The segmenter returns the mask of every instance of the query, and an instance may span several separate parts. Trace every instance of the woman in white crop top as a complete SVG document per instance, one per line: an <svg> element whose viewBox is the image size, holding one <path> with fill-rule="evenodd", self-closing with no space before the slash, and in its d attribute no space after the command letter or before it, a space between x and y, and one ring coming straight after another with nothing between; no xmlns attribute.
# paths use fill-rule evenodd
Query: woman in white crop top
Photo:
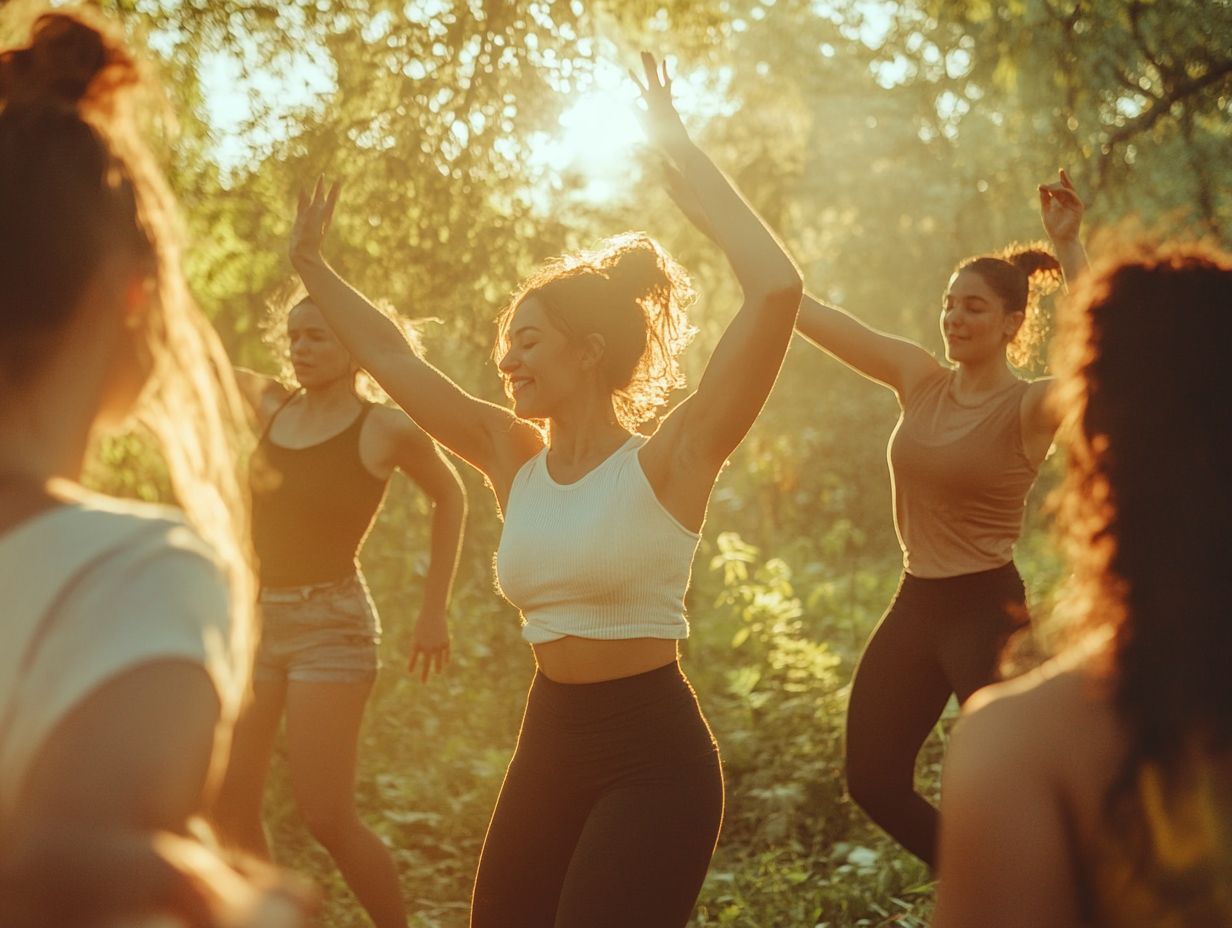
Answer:
<svg viewBox="0 0 1232 928"><path fill-rule="evenodd" d="M722 812L722 782L716 748L677 661L677 640L688 634L682 606L690 565L714 480L762 408L787 350L802 290L800 276L780 245L721 173L689 139L671 103L669 77L644 54L646 130L702 204L743 288L745 302L723 336L696 391L665 416L648 439L639 434L681 381L677 358L692 333L684 312L690 293L685 272L649 237L637 232L611 239L595 251L563 257L542 268L522 288L499 324L499 363L513 410L478 400L416 356L385 317L336 275L319 253L338 188L302 198L292 240L292 259L314 301L344 345L423 429L487 476L506 519L499 557L499 581L522 611L538 665L517 747L489 828L472 898L473 927L679 928L688 921L715 845Z"/></svg>

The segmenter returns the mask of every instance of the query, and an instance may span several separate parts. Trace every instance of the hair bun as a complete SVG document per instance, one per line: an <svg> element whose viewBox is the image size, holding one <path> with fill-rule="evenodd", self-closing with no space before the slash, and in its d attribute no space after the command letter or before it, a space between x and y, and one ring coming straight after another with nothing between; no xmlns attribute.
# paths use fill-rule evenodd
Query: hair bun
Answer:
<svg viewBox="0 0 1232 928"><path fill-rule="evenodd" d="M137 65L118 43L76 15L48 12L35 21L32 39L27 47L10 50L0 54L0 101L53 102L75 107L85 103L102 104L115 89L138 82Z"/></svg>
<svg viewBox="0 0 1232 928"><path fill-rule="evenodd" d="M669 283L663 264L660 249L652 239L643 233L627 233L609 239L604 250L608 252L609 257L603 264L606 275L612 284L636 301L642 300Z"/></svg>
<svg viewBox="0 0 1232 928"><path fill-rule="evenodd" d="M1030 280L1041 274L1050 277L1056 276L1060 270L1060 265L1056 257L1042 248L1029 246L1010 250L1004 254L1004 260L1021 270Z"/></svg>

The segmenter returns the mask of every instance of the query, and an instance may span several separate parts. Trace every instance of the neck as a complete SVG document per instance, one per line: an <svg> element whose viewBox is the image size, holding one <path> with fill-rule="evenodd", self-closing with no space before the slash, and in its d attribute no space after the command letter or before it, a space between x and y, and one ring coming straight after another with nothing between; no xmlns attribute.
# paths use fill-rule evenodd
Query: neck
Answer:
<svg viewBox="0 0 1232 928"><path fill-rule="evenodd" d="M107 332L87 334L94 344L72 344L79 333L70 331L65 337L63 348L42 368L34 379L17 390L7 386L3 390L5 399L0 408L0 475L25 482L80 481L92 435L100 417L107 376Z"/></svg>
<svg viewBox="0 0 1232 928"><path fill-rule="evenodd" d="M549 448L554 460L570 463L582 463L597 457L605 457L629 438L629 433L617 422L610 396L605 396L600 399L594 397L580 402L575 407L551 418L549 424L550 431Z"/></svg>
<svg viewBox="0 0 1232 928"><path fill-rule="evenodd" d="M960 363L957 367L955 389L966 394L978 394L991 392L1005 387L1017 379L1003 355L997 355L985 361L973 363Z"/></svg>
<svg viewBox="0 0 1232 928"><path fill-rule="evenodd" d="M303 410L313 415L330 415L345 409L353 409L358 400L352 377L341 377L327 384L305 388L301 401Z"/></svg>

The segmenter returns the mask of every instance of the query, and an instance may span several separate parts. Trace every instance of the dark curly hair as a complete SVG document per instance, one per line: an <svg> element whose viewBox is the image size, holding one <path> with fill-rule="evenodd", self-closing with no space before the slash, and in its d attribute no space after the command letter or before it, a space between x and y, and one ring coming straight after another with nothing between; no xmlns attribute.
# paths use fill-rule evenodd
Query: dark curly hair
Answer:
<svg viewBox="0 0 1232 928"><path fill-rule="evenodd" d="M1227 345L1232 342L1232 257L1199 244L1137 251L1084 281L1058 347L1060 405L1069 418L1070 460L1059 504L1075 572L1074 587L1084 624L1112 630L1110 671L1116 708L1130 740L1124 765L1108 796L1107 823L1134 870L1130 884L1149 888L1153 903L1185 918L1176 925L1225 924L1232 906L1232 696L1232 572L1228 565L1228 534L1232 519L1232 389L1225 366Z"/></svg>
<svg viewBox="0 0 1232 928"><path fill-rule="evenodd" d="M968 270L978 273L1002 301L1007 313L1024 312L1024 321L1006 350L1011 363L1020 368L1031 368L1043 355L1043 346L1046 341L1048 326L1040 311L1039 299L1056 289L1061 280L1060 264L1043 243L1033 243L1026 245L1011 245L997 254L971 257L960 263L954 273Z"/></svg>
<svg viewBox="0 0 1232 928"><path fill-rule="evenodd" d="M594 249L553 258L523 283L498 320L498 338L493 356L498 360L510 346L509 328L514 312L528 296L538 299L557 329L573 340L600 333L606 342L599 370L611 394L618 421L631 432L653 417L684 380L678 357L697 331L688 321L687 308L695 296L688 274L652 237L637 231L608 238Z"/></svg>

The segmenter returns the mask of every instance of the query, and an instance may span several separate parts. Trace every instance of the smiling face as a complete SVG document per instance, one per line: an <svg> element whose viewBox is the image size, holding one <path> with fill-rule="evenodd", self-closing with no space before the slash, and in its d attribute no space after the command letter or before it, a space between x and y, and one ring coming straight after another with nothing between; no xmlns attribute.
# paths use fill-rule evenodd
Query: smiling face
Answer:
<svg viewBox="0 0 1232 928"><path fill-rule="evenodd" d="M1005 347L1013 338L1022 323L1024 314L1007 312L1003 301L978 272L970 269L956 272L951 279L944 297L940 325L946 348L946 357L950 362L960 364L977 364L998 356L1004 356Z"/></svg>
<svg viewBox="0 0 1232 928"><path fill-rule="evenodd" d="M310 302L302 301L292 309L287 318L287 330L290 358L298 383L308 391L328 386L343 378L353 378L355 370L349 354L328 326L318 308Z"/></svg>
<svg viewBox="0 0 1232 928"><path fill-rule="evenodd" d="M576 396L579 389L587 388L585 373L588 367L582 348L563 333L551 319L542 302L532 294L523 299L509 319L507 349L497 364L507 384L507 392L514 402L514 414L523 419L549 419L567 401Z"/></svg>

